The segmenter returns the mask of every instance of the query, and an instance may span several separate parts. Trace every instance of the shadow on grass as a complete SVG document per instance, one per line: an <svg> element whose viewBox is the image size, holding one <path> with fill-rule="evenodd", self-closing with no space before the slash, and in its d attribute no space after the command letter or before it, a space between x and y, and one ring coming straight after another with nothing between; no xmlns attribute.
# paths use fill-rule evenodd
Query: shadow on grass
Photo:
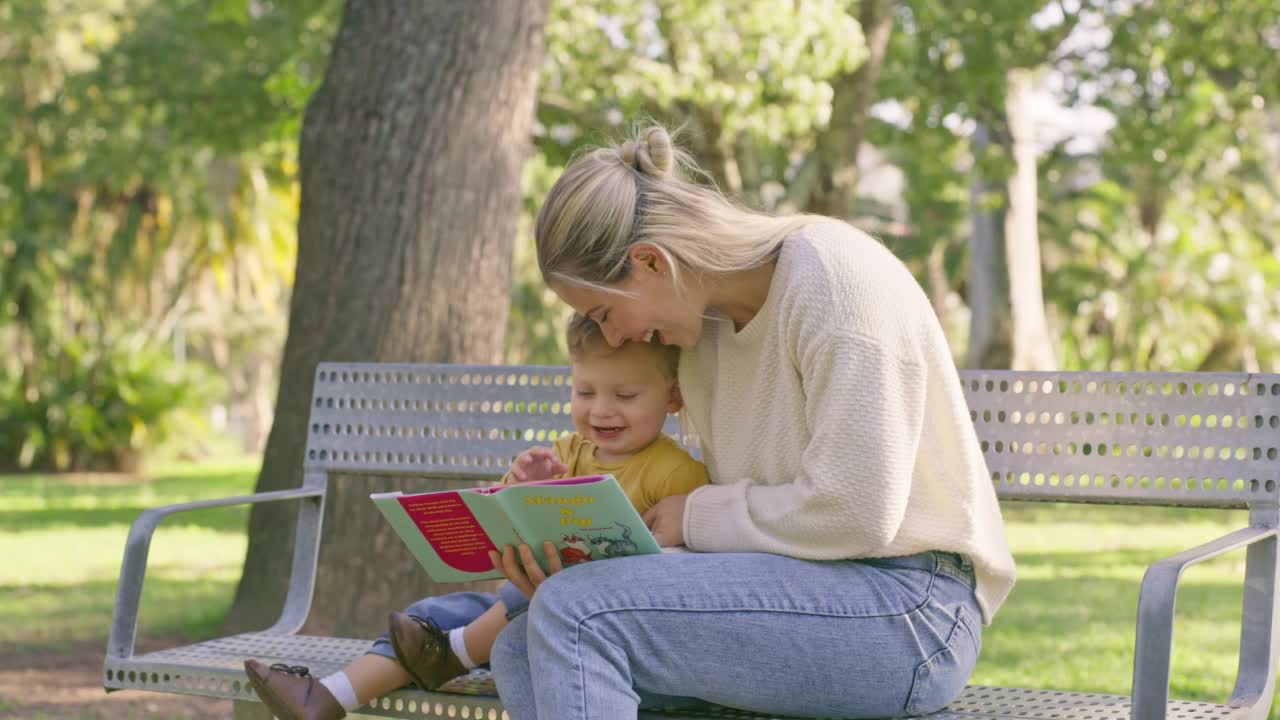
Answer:
<svg viewBox="0 0 1280 720"><path fill-rule="evenodd" d="M54 504L85 496L92 496L100 502L108 503L120 498L131 498L144 493L157 498L159 502L177 502L199 495L206 497L218 497L251 491L257 469L256 465L242 463L233 465L213 465L203 470L198 466L149 476L57 474L0 475L0 498L38 495Z"/></svg>
<svg viewBox="0 0 1280 720"><path fill-rule="evenodd" d="M1075 503L1019 501L1005 500L1000 503L1002 516L1006 522L1036 523L1041 522L1062 522L1065 518L1073 522L1106 525L1116 524L1130 526L1176 524L1206 520L1220 521L1247 525L1248 511L1210 508L1091 504Z"/></svg>
<svg viewBox="0 0 1280 720"><path fill-rule="evenodd" d="M37 531L68 527L82 528L120 526L129 527L145 509L168 503L155 503L155 505L134 505L95 509L63 508L5 512L0 512L0 529L12 531ZM169 516L161 522L160 528L195 527L230 533L242 533L246 531L250 505L204 509L177 513Z"/></svg>
<svg viewBox="0 0 1280 720"><path fill-rule="evenodd" d="M6 619L0 630L0 642L7 652L54 653L67 651L78 643L100 641L104 652L110 631L115 600L116 581L85 582L73 585L0 586L0 614ZM220 625L230 605L235 588L235 580L184 580L150 576L146 580L139 616L138 636L140 640L153 636L175 637L181 641L194 642L218 636Z"/></svg>
<svg viewBox="0 0 1280 720"><path fill-rule="evenodd" d="M144 509L163 505L250 494L256 477L257 465L243 463L178 471L149 478L132 478L121 476L0 475L0 508L0 530L33 531L62 527L129 526ZM225 532L244 532L249 505L179 513L166 519L161 527L197 526Z"/></svg>

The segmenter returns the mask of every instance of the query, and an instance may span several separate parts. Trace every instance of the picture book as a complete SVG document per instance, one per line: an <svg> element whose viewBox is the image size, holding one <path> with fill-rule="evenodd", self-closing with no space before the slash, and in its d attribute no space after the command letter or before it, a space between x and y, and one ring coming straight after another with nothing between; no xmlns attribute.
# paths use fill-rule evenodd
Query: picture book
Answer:
<svg viewBox="0 0 1280 720"><path fill-rule="evenodd" d="M441 582L468 581L503 577L493 568L488 551L527 542L544 571L548 568L542 541L552 541L564 565L629 555L659 553L659 546L612 474L498 486L409 494L399 492L371 494L371 498L434 581Z"/></svg>

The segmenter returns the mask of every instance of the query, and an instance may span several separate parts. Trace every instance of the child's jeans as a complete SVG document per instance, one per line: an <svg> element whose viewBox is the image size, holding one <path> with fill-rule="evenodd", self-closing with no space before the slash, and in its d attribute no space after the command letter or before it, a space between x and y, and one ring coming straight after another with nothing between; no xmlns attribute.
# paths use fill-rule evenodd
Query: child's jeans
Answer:
<svg viewBox="0 0 1280 720"><path fill-rule="evenodd" d="M432 620L442 630L446 631L467 626L500 600L506 605L508 618L524 612L528 605L528 599L513 585L505 582L499 589L497 594L477 592L458 592L435 597L430 597L417 601L404 610L405 614L424 620ZM374 642L368 653L381 655L392 660L397 660L386 632L382 633Z"/></svg>
<svg viewBox="0 0 1280 720"><path fill-rule="evenodd" d="M974 594L974 577L969 563L954 553L928 552L910 556L859 561L807 561L778 555L747 553L698 553L636 556L574 566L550 577L538 588L527 612L513 618L493 647L492 664L499 693L512 720L634 720L638 707L680 706L704 701L769 713L814 717L889 717L926 714L946 706L963 690L979 652L983 618Z"/></svg>

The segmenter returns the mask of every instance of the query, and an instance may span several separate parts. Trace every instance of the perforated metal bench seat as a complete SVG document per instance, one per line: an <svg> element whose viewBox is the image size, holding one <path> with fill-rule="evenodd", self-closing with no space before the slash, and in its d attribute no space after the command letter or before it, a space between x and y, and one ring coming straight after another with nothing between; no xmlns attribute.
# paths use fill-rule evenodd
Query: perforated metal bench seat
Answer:
<svg viewBox="0 0 1280 720"><path fill-rule="evenodd" d="M127 662L107 662L107 678L115 687L170 692L238 700L257 699L245 678L242 666L245 657L306 666L318 677L337 671L367 650L369 640L266 633L248 633L138 656ZM1042 690L970 686L947 710L929 716L936 719L1023 718L1047 720L1124 720L1130 716L1130 698L1122 696ZM480 669L433 693L407 688L380 698L361 710L361 714L394 717L427 718L468 718L472 720L496 720L505 717L490 675ZM1168 717L1189 720L1230 719L1237 710L1224 705L1176 701L1170 703ZM720 707L705 707L643 713L654 718L766 718L777 717Z"/></svg>
<svg viewBox="0 0 1280 720"><path fill-rule="evenodd" d="M1280 512L1280 375L1229 373L1052 373L961 371L961 380L995 490L1001 499L1248 509L1250 526L1152 564L1140 586L1132 693L1128 696L971 686L950 706L930 718L1015 718L1112 720L1213 719L1264 720L1270 711L1280 655L1277 534ZM369 640L296 635L306 620L314 586L323 503L330 475L389 474L454 478L471 485L496 478L523 449L569 431L567 368L384 364L323 364L317 369L301 488L144 510L129 533L104 671L104 688L137 689L255 701L241 665L245 658L307 666L318 677L337 670L367 650ZM167 515L198 508L274 501L300 501L293 568L283 614L271 629L135 656L137 615L151 534ZM1226 705L1168 699L1174 604L1178 578L1187 566L1233 550L1245 550L1241 641L1236 685ZM433 694L406 688L380 699L360 712L381 717L497 719L505 716L486 674L474 673ZM643 717L768 718L723 707L641 713ZM666 429L680 438L673 418ZM680 437L695 452L694 438Z"/></svg>

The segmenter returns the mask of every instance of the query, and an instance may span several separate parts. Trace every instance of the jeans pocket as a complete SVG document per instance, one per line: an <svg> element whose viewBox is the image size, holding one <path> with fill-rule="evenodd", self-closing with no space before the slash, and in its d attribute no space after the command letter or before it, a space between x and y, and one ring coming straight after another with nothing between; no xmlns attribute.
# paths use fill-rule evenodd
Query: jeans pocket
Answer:
<svg viewBox="0 0 1280 720"><path fill-rule="evenodd" d="M975 664L980 644L980 629L968 608L962 604L957 606L955 622L950 631L944 646L918 666L915 671L905 710L908 715L925 715L943 708L957 697L963 690Z"/></svg>

